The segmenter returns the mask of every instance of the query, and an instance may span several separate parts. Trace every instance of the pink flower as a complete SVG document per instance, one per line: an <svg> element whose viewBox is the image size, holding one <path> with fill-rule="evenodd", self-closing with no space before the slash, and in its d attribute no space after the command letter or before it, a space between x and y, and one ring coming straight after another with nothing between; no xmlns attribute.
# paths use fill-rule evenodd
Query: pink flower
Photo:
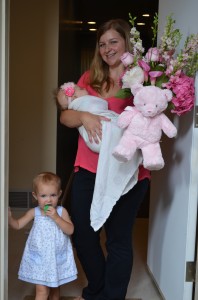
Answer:
<svg viewBox="0 0 198 300"><path fill-rule="evenodd" d="M135 26L135 19L129 14L132 27L130 34L130 42L132 46L132 53L126 52L122 55L121 60L124 66L125 71L120 78L120 87L127 90L119 93L119 97L124 97L128 96L130 92L128 90L134 84L142 81L143 86L154 85L162 89L167 88L173 93L173 98L171 101L171 105L168 106L172 113L176 113L177 115L181 115L186 112L192 110L195 100L195 92L194 81L195 75L198 70L198 34L191 34L187 37L182 50L178 53L176 53L177 46L179 45L182 35L179 29L174 28L175 21L171 15L167 16L167 23L166 25L158 47L150 47L145 55L143 55L144 51L140 37L140 33ZM158 16L154 16L153 25L152 29L153 33L153 42L156 40L158 31ZM140 70L136 69L134 68L139 66ZM143 82L142 79L142 72L143 74Z"/></svg>
<svg viewBox="0 0 198 300"><path fill-rule="evenodd" d="M193 108L194 104L195 93L194 82L194 78L186 76L186 75L182 73L180 74L175 76L171 76L169 82L165 84L167 88L172 90L174 94L174 96L172 100L172 102L174 105L174 109L171 110L172 113L175 113L180 116L186 112L190 111Z"/></svg>
<svg viewBox="0 0 198 300"><path fill-rule="evenodd" d="M175 54L175 49L171 49L173 50L165 51L162 53L161 61L162 59L163 63L164 61L166 65L168 65L172 59L173 57L174 52Z"/></svg>
<svg viewBox="0 0 198 300"><path fill-rule="evenodd" d="M126 52L120 57L122 58L120 58L124 66L126 67L132 64L134 60L134 58L132 54L128 52Z"/></svg>
<svg viewBox="0 0 198 300"><path fill-rule="evenodd" d="M158 48L156 47L152 48L150 48L146 54L145 57L148 62L150 61L155 62L159 61L160 59L160 52Z"/></svg>
<svg viewBox="0 0 198 300"><path fill-rule="evenodd" d="M155 85L156 79L156 78L161 76L163 73L162 71L151 71L150 73L149 71L151 85Z"/></svg>
<svg viewBox="0 0 198 300"><path fill-rule="evenodd" d="M148 80L148 72L150 71L150 67L145 61L141 60L140 61L139 59L138 64L144 71L144 81L147 82Z"/></svg>
<svg viewBox="0 0 198 300"><path fill-rule="evenodd" d="M168 76L172 74L173 73L174 67L170 64L167 68L165 72L166 75Z"/></svg>
<svg viewBox="0 0 198 300"><path fill-rule="evenodd" d="M71 97L74 95L75 91L75 84L72 82L67 82L69 83L65 83L60 87L64 92L66 96Z"/></svg>

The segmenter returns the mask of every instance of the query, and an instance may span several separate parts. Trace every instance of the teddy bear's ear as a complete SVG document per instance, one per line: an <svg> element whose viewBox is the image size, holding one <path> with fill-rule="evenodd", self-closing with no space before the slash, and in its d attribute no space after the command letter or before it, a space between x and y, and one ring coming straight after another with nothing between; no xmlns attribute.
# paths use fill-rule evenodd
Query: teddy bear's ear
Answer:
<svg viewBox="0 0 198 300"><path fill-rule="evenodd" d="M168 102L172 100L173 95L171 90L168 89L164 89L163 92L165 96L166 97Z"/></svg>
<svg viewBox="0 0 198 300"><path fill-rule="evenodd" d="M134 96L136 95L138 91L140 91L143 87L143 85L141 84L135 84L131 86L131 91Z"/></svg>

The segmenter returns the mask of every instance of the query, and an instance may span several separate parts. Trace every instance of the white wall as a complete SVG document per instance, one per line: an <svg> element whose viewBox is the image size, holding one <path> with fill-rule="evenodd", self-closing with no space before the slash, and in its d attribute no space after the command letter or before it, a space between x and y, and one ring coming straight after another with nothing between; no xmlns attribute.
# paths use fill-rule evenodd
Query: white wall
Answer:
<svg viewBox="0 0 198 300"><path fill-rule="evenodd" d="M174 122L178 129L178 135L175 140L163 138L162 143L162 149L165 160L165 168L157 172L153 172L151 184L151 201L149 221L148 266L157 284L166 300L192 300L192 283L186 282L186 261L194 261L196 228L198 188L198 170L196 166L198 165L198 129L194 127L194 114L191 112L183 116L174 118ZM187 36L191 33L198 33L198 21L197 17L198 5L198 0L191 0L187 1L183 0L159 0L159 37L161 36L166 20L166 16L173 13L173 17L176 21L175 28L179 28L183 36L180 47L182 47Z"/></svg>
<svg viewBox="0 0 198 300"><path fill-rule="evenodd" d="M166 20L166 16L170 14L171 13L173 13L174 18L176 21L176 27L180 29L183 36L181 43L181 46L186 36L192 33L198 33L198 29L197 12L198 3L197 0L170 0L162 1L164 0L159 0L159 18L160 16L159 29L161 35Z"/></svg>
<svg viewBox="0 0 198 300"><path fill-rule="evenodd" d="M56 107L54 102L52 93L58 82L58 42L59 20L59 0L10 0L10 138L9 142L10 146L9 159L10 157L9 178L9 185L10 189L31 189L32 178L39 172L48 170L55 172L56 168Z"/></svg>

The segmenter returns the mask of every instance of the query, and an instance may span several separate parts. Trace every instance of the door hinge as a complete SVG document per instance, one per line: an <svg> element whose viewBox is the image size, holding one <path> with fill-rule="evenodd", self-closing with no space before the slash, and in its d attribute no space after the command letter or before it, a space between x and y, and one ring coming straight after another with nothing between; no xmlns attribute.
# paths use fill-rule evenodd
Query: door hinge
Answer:
<svg viewBox="0 0 198 300"><path fill-rule="evenodd" d="M196 104L194 112L194 127L197 128L198 128L198 107Z"/></svg>
<svg viewBox="0 0 198 300"><path fill-rule="evenodd" d="M196 262L186 262L186 282L195 282L196 272Z"/></svg>

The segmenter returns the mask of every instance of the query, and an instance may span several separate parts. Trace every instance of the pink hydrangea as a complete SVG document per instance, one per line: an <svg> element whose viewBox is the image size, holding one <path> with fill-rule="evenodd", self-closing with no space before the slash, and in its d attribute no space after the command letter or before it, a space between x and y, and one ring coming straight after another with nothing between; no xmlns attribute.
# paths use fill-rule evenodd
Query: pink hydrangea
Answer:
<svg viewBox="0 0 198 300"><path fill-rule="evenodd" d="M193 108L194 104L195 93L194 82L194 78L188 76L182 73L178 76L171 76L169 81L165 86L173 91L174 95L172 102L174 105L174 109L171 110L172 113L176 113L179 116L189 111Z"/></svg>

